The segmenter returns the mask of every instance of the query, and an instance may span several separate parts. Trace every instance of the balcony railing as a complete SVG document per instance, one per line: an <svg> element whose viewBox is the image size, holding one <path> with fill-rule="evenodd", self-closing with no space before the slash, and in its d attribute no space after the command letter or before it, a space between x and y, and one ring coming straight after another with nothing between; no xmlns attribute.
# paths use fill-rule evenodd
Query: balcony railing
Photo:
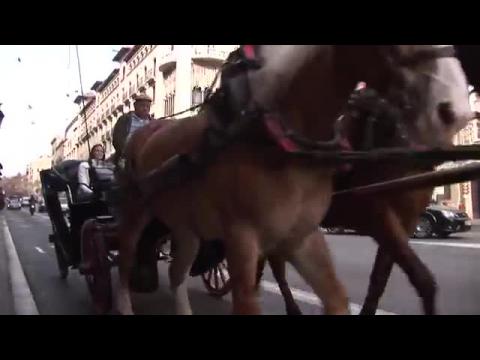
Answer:
<svg viewBox="0 0 480 360"><path fill-rule="evenodd" d="M163 71L171 66L175 61L175 53L171 45L162 45L157 57L157 67L158 65L160 71Z"/></svg>
<svg viewBox="0 0 480 360"><path fill-rule="evenodd" d="M200 58L210 58L218 60L223 60L227 58L230 52L233 48L231 50L220 47L217 45L193 45L193 57Z"/></svg>

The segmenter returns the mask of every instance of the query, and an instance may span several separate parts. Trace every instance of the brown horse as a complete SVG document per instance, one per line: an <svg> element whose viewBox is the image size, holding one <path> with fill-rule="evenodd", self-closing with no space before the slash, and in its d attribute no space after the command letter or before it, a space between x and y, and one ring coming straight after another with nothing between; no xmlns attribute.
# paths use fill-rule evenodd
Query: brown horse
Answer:
<svg viewBox="0 0 480 360"><path fill-rule="evenodd" d="M409 191L391 192L360 196L350 193L333 196L332 204L322 225L326 227L341 227L355 230L361 234L370 236L378 243L379 247L371 275L368 292L360 315L374 315L377 309L379 300L383 293L395 262L403 269L422 300L425 313L430 314L434 313L436 285L433 277L429 270L408 245L409 237L414 231L421 215L431 199L433 188L424 188ZM433 170L433 165L417 168L413 166L399 166L399 164L382 164L381 173L376 165L356 165L348 172L340 172L336 179L340 190L403 177ZM301 314L286 281L285 262L275 258L267 259L284 298L288 315ZM348 137L354 149L364 150L366 122L369 116L365 115L361 118L356 118L353 123L349 120L350 127ZM382 134L386 136L372 138L372 147L409 146L395 129L386 130L384 126ZM465 125L463 121L457 122L445 118L444 122L447 129L455 131ZM264 269L266 259L261 259L259 269ZM404 249L400 252L394 248Z"/></svg>
<svg viewBox="0 0 480 360"><path fill-rule="evenodd" d="M210 165L190 180L157 191L146 208L142 196L143 192L140 179L162 166L177 153L187 153L199 147L205 130L218 113L213 106L207 105L198 116L179 120L151 135L148 129L136 133L128 144L127 161L132 170L125 186L126 198L120 219L119 258L120 282L116 298L117 309L124 314L133 313L129 290L129 281L140 232L153 217L160 220L172 231L173 259L168 272L178 314L191 314L185 281L197 253L201 239L223 239L232 282L233 298L233 312L237 314L260 314L255 289L258 257L273 254L291 263L322 301L327 314L345 314L349 312L346 293L336 276L323 236L317 229L329 208L334 167L316 163L311 159L292 156L268 140L260 118L247 131L251 140L234 141L213 159ZM258 46L258 58L262 60L262 68L248 71L250 104L259 107L265 113L279 113L298 134L313 141L329 141L333 136L336 118L357 82L363 80L387 99L393 101L400 95L417 100L403 126L412 140L427 145L445 144L449 135L438 112L440 103L446 103L453 120L470 118L468 100L462 97L467 85L460 66L454 59L437 58L437 48L430 46L285 46Z"/></svg>

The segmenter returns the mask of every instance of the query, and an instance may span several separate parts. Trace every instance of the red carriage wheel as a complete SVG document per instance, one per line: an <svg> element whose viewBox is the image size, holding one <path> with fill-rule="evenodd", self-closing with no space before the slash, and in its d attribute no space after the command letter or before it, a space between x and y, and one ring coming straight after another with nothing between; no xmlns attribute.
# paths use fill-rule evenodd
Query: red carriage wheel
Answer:
<svg viewBox="0 0 480 360"><path fill-rule="evenodd" d="M91 295L94 307L97 314L106 314L112 309L112 297L111 274L110 270L111 262L108 256L108 252L102 230L94 219L90 219L83 225L81 233L81 252L82 250L81 272L85 277L89 291Z"/></svg>
<svg viewBox="0 0 480 360"><path fill-rule="evenodd" d="M218 265L206 272L201 275L206 288L211 295L217 297L222 297L228 293L231 289L230 278L228 270L228 266L226 260L224 260L218 264Z"/></svg>

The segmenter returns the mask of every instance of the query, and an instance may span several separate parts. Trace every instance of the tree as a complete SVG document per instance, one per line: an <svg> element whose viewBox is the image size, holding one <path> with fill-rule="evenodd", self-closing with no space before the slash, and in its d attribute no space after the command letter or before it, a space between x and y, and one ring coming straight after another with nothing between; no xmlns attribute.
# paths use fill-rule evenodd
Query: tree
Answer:
<svg viewBox="0 0 480 360"><path fill-rule="evenodd" d="M2 180L2 186L7 195L7 196L16 195L23 196L27 196L31 193L30 186L28 182L28 179L26 175L22 175L19 173L15 176L11 177L7 177Z"/></svg>

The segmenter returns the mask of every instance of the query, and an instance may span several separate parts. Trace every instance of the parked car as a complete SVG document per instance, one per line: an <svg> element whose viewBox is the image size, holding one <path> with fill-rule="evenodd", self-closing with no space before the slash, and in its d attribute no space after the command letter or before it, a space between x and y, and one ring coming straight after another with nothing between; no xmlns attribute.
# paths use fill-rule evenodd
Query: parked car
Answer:
<svg viewBox="0 0 480 360"><path fill-rule="evenodd" d="M445 238L454 233L467 232L471 230L472 222L468 215L463 211L454 208L438 205L430 205L422 215L415 231L413 237L422 239L425 238L430 238L434 235L440 238Z"/></svg>
<svg viewBox="0 0 480 360"><path fill-rule="evenodd" d="M20 210L22 207L21 200L16 198L10 198L8 202L7 209L12 210Z"/></svg>
<svg viewBox="0 0 480 360"><path fill-rule="evenodd" d="M21 201L22 208L23 207L29 207L30 203L30 197L23 197Z"/></svg>

